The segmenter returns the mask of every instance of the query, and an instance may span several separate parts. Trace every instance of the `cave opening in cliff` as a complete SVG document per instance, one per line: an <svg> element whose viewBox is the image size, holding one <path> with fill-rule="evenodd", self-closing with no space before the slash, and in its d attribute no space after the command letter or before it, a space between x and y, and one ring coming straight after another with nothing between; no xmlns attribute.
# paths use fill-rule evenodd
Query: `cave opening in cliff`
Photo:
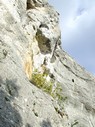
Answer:
<svg viewBox="0 0 95 127"><path fill-rule="evenodd" d="M36 35L36 39L38 43L39 48L42 54L46 54L51 53L52 49L51 51L50 39L45 36L40 29L37 29Z"/></svg>
<svg viewBox="0 0 95 127"><path fill-rule="evenodd" d="M33 9L33 6L31 0L27 0L26 10L27 9L28 10L29 9Z"/></svg>

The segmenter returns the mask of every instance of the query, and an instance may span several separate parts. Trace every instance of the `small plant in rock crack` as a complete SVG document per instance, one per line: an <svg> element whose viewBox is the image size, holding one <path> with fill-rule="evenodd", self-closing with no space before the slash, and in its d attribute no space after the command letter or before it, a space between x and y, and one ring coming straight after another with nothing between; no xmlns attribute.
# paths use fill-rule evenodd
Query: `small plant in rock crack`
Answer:
<svg viewBox="0 0 95 127"><path fill-rule="evenodd" d="M32 75L32 80L31 81L34 85L43 90L49 94L51 94L52 90L53 84L51 81L47 81L46 79L46 75L38 72L34 73Z"/></svg>
<svg viewBox="0 0 95 127"><path fill-rule="evenodd" d="M53 98L55 98L59 101L63 101L63 97L62 88L61 84L57 82L56 85L56 86L52 93Z"/></svg>
<svg viewBox="0 0 95 127"><path fill-rule="evenodd" d="M56 81L52 78L51 77L49 81L47 81L47 76L49 76L49 74L47 73L39 73L38 70L35 70L33 74L32 73L32 77L31 82L36 86L41 89L45 92L52 96L57 102L60 108L57 108L55 107L56 112L62 117L67 114L64 112L64 103L63 105L64 101L68 98L66 97L64 97L62 87L60 83ZM35 116L39 116L35 113L37 112L34 112ZM35 107L35 102L34 105Z"/></svg>
<svg viewBox="0 0 95 127"><path fill-rule="evenodd" d="M47 93L57 100L59 101L63 101L64 97L63 99L62 88L62 87L60 83L59 84L57 81L56 86L54 86L55 82L55 80L51 78L49 79L51 80L47 81L47 76L49 76L49 74L47 73L39 73L38 70L35 70L33 74L32 73L32 77L31 81L33 84Z"/></svg>

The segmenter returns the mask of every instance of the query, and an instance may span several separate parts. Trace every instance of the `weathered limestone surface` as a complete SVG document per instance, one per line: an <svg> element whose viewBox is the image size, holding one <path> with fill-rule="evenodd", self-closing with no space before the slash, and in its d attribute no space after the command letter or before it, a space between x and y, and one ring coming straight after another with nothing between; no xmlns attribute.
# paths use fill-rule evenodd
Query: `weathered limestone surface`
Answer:
<svg viewBox="0 0 95 127"><path fill-rule="evenodd" d="M0 0L0 127L94 127L95 125L95 77L89 73L83 68L74 61L66 52L61 50L61 38L59 25L59 21L58 17L59 13L54 10L47 2L47 0ZM55 99L48 94L44 92L31 83L32 73L36 69L42 72L43 70L42 66L43 64L48 71L49 69L49 80L53 78L55 81L60 83L62 87L62 94L64 98L61 102L61 104Z"/></svg>

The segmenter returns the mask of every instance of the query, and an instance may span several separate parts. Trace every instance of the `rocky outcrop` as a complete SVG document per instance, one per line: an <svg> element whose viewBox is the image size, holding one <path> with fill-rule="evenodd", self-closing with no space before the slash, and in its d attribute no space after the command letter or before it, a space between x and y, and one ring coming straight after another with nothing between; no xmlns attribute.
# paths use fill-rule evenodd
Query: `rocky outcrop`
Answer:
<svg viewBox="0 0 95 127"><path fill-rule="evenodd" d="M0 127L62 127L94 127L95 123L95 77L90 74L83 68L74 61L66 52L61 50L61 38L59 25L59 21L58 17L59 13L54 10L54 8L49 5L46 0L1 0L0 3L0 65Z"/></svg>

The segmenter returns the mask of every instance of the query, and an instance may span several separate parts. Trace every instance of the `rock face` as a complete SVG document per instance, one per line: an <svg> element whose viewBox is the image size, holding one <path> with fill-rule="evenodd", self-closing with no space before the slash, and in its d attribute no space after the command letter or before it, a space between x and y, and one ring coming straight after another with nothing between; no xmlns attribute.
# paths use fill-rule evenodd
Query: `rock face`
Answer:
<svg viewBox="0 0 95 127"><path fill-rule="evenodd" d="M61 50L61 38L59 24L58 14L47 2L47 0L0 0L0 127L94 127L95 125L95 77L90 74L83 68L74 61L66 52Z"/></svg>

